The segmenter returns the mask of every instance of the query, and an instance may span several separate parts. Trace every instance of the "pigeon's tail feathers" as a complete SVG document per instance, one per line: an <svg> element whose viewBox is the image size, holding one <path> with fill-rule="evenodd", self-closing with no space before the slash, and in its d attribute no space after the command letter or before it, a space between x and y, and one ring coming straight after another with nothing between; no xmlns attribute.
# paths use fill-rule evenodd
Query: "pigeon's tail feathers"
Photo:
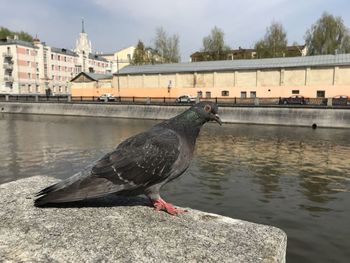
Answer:
<svg viewBox="0 0 350 263"><path fill-rule="evenodd" d="M42 190L38 193L36 195L37 199L34 201L34 205L37 206L42 206L48 203L52 203L57 197L57 192L60 187L59 188L59 183L48 187Z"/></svg>
<svg viewBox="0 0 350 263"><path fill-rule="evenodd" d="M76 182L75 180L72 180L72 178L68 178L68 179L62 181L54 184L50 186L43 189L34 196L38 197L44 195L46 195L52 192L56 192L69 186Z"/></svg>
<svg viewBox="0 0 350 263"><path fill-rule="evenodd" d="M78 173L78 174L60 182L54 184L50 186L43 189L36 194L37 199L34 201L35 206L40 206L44 205L48 203L57 203L58 199L62 199L62 197L63 193L67 191L72 185L76 184L79 180L80 179L81 181L81 173ZM63 202L65 201L60 201Z"/></svg>
<svg viewBox="0 0 350 263"><path fill-rule="evenodd" d="M55 184L44 189L39 192L36 196L39 197L34 201L35 206L44 206L48 204L58 203L62 203L78 201L90 198L97 198L108 194L130 189L133 186L125 184L115 184L111 181L105 178L99 178L91 176L85 176L81 174L77 174L77 175Z"/></svg>

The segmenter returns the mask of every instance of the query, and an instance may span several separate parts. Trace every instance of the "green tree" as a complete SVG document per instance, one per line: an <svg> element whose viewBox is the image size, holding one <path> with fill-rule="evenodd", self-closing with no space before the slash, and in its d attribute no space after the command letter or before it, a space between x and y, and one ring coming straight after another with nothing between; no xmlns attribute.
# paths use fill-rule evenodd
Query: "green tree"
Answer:
<svg viewBox="0 0 350 263"><path fill-rule="evenodd" d="M311 26L311 28L307 30L305 36L305 40L308 50L308 55L332 54L339 53L350 53L350 38L349 29L345 26L342 17L335 17L325 12L317 22Z"/></svg>
<svg viewBox="0 0 350 263"><path fill-rule="evenodd" d="M158 62L163 63L175 63L179 62L180 58L179 47L179 36L175 34L171 36L168 36L167 32L161 27L160 27L156 29L156 36L154 42L154 48L156 52L155 52L159 57Z"/></svg>
<svg viewBox="0 0 350 263"><path fill-rule="evenodd" d="M281 57L285 56L287 48L287 40L286 33L281 23L276 22L272 22L270 26L266 30L266 32L264 38L256 42L255 47L257 54L257 58L266 58Z"/></svg>
<svg viewBox="0 0 350 263"><path fill-rule="evenodd" d="M132 60L132 64L135 65L139 65L150 64L150 61L148 53L145 47L143 42L140 40L139 40L137 45L134 51Z"/></svg>
<svg viewBox="0 0 350 263"><path fill-rule="evenodd" d="M23 31L19 31L21 32L16 32L16 35L17 33L19 39L25 41L29 42L33 42L34 38L29 34Z"/></svg>
<svg viewBox="0 0 350 263"><path fill-rule="evenodd" d="M13 39L16 34L20 40L31 42L33 41L33 37L29 34L23 31L18 32L12 31L7 28L3 27L0 27L0 39L7 39L5 38L9 37Z"/></svg>
<svg viewBox="0 0 350 263"><path fill-rule="evenodd" d="M224 32L219 28L215 26L211 31L210 35L207 36L203 38L203 46L202 50L203 54L202 60L222 60L226 59L227 53L230 49L225 43L224 38Z"/></svg>

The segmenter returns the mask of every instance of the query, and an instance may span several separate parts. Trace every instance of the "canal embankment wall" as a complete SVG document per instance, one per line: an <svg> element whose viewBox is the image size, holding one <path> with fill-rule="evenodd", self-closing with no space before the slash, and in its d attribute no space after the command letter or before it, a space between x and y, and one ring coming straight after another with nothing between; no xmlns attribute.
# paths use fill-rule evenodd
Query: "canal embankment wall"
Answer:
<svg viewBox="0 0 350 263"><path fill-rule="evenodd" d="M276 107L272 106L268 107L250 106L236 106L232 107L219 107L219 113L224 123L235 123L258 124L295 126L318 127L343 128L350 128L350 109L319 107L312 108L310 107ZM183 105L179 106L169 105L135 105L99 103L48 103L0 102L0 112L5 113L37 114L52 115L85 116L148 119L161 120L170 118L180 113L189 107Z"/></svg>

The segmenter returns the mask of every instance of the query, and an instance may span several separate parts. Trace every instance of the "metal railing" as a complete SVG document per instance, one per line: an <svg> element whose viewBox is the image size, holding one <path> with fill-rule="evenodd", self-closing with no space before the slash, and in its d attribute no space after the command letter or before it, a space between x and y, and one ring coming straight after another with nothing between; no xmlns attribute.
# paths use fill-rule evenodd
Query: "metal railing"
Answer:
<svg viewBox="0 0 350 263"><path fill-rule="evenodd" d="M37 94L19 94L15 95L9 94L0 94L0 101L36 102L54 102L77 103L84 103L129 104L158 105L190 105L196 102L186 103L182 103L176 102L176 97L114 97L114 100L100 100L100 98L96 96L80 96L60 95L48 96ZM228 97L215 97L213 98L197 98L197 101L211 101L216 103L220 106L250 106L255 107L259 106L263 107L267 106L280 107L330 107L332 106L350 108L350 101L345 100L339 101L335 101L334 99L320 98L309 98L306 103L294 104L283 104L282 102L283 98L274 97L268 98L250 98Z"/></svg>

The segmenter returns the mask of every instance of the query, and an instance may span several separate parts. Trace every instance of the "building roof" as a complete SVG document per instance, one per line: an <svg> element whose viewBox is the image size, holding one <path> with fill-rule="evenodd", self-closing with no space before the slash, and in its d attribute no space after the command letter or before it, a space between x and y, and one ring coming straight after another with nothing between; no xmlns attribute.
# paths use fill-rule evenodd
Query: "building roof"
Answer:
<svg viewBox="0 0 350 263"><path fill-rule="evenodd" d="M248 52L256 52L256 49L251 49L247 48L247 49L239 47L239 49L232 49L224 52L227 54L241 53ZM203 55L207 55L213 52L203 51L197 51L190 55L191 58L196 56Z"/></svg>
<svg viewBox="0 0 350 263"><path fill-rule="evenodd" d="M112 79L112 74L104 74L92 73L84 72L80 72L80 73L75 76L75 77L71 79L71 82L75 80L81 76L82 75L84 75L93 81L95 81L107 79Z"/></svg>
<svg viewBox="0 0 350 263"><path fill-rule="evenodd" d="M292 46L287 46L287 50L291 51L295 50L298 51L302 50L306 48L306 45L294 45Z"/></svg>
<svg viewBox="0 0 350 263"><path fill-rule="evenodd" d="M78 57L77 53L76 53L71 50L63 48L59 48L51 47L51 52L63 54L73 56Z"/></svg>
<svg viewBox="0 0 350 263"><path fill-rule="evenodd" d="M29 42L17 39L0 39L0 45L19 45L28 47L33 48L39 48L37 47L31 42Z"/></svg>
<svg viewBox="0 0 350 263"><path fill-rule="evenodd" d="M350 54L339 54L337 55L327 55L311 56L289 57L277 58L255 59L230 60L216 61L194 62L148 65L136 66L129 66L122 68L119 72L113 73L116 75L129 75L148 74L181 73L217 71L248 70L279 68L315 67L332 66L350 65Z"/></svg>
<svg viewBox="0 0 350 263"><path fill-rule="evenodd" d="M102 53L98 55L101 56L103 57L106 56L114 56L114 53Z"/></svg>
<svg viewBox="0 0 350 263"><path fill-rule="evenodd" d="M113 75L111 74L106 74L90 73L84 73L91 78L96 79L94 80L108 79L112 79Z"/></svg>
<svg viewBox="0 0 350 263"><path fill-rule="evenodd" d="M109 62L104 58L102 56L104 55L96 54L89 53L89 59L97 60L105 62Z"/></svg>

